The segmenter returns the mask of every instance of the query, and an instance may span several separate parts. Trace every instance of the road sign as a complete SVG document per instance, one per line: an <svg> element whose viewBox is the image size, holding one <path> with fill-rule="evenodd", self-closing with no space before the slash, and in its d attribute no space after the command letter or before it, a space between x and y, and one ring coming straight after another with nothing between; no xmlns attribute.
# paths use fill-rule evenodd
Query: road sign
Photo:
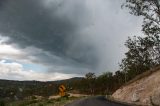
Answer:
<svg viewBox="0 0 160 106"><path fill-rule="evenodd" d="M66 95L65 90L66 92L66 89L64 85L60 85L59 88L59 92L60 90L59 95L62 97Z"/></svg>
<svg viewBox="0 0 160 106"><path fill-rule="evenodd" d="M64 85L60 85L59 88L60 91L65 91L66 89Z"/></svg>

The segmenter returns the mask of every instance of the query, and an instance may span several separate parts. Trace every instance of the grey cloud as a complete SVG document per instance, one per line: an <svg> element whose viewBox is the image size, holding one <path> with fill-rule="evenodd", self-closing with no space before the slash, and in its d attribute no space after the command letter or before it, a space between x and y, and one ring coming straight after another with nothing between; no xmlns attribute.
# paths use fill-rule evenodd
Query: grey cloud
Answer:
<svg viewBox="0 0 160 106"><path fill-rule="evenodd" d="M31 52L31 55L38 57L41 63L49 65L49 71L54 71L55 66L60 68L56 71L61 71L65 73L85 73L89 71L98 72L109 70L116 70L117 68L118 62L122 57L124 47L120 48L119 47L124 41L128 35L131 30L138 31L132 27L137 27L136 20L128 15L125 15L120 9L121 1L103 0L53 0L2 0L0 3L0 32L4 36L9 36L11 40L7 43L16 43L22 48L26 47L31 46L42 49L43 51L35 54ZM133 22L130 22L130 19L133 19ZM128 16L130 18L123 19ZM122 50L122 52L119 51Z"/></svg>
<svg viewBox="0 0 160 106"><path fill-rule="evenodd" d="M84 18L88 18L85 16L88 9L84 7L82 2L77 1L73 6L69 4L71 3L72 5L73 0L69 0L68 2L64 1L59 3L60 2L52 1L52 6L48 8L43 4L43 0L17 0L15 1L9 0L4 4L3 2L3 8L1 8L0 13L1 14L0 19L0 24L1 33L6 36L10 36L10 42L17 43L19 43L21 47L24 47L32 45L50 52L51 53L58 56L66 58L70 58L74 60L74 62L80 62L85 63L86 58L91 59L87 57L84 59L83 55L85 55L84 50L86 51L86 49L88 45L77 46L82 54L82 57L78 57L73 53L69 54L68 48L71 46L73 41L77 41L76 36L78 35L76 31L80 29L83 25L83 21L79 22L79 20L84 20L84 24L87 24ZM88 64L90 64L89 61Z"/></svg>

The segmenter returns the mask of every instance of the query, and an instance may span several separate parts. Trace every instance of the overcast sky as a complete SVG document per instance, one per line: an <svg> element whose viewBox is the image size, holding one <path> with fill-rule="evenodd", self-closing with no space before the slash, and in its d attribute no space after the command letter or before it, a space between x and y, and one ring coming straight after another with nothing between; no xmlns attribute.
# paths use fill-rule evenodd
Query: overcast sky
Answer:
<svg viewBox="0 0 160 106"><path fill-rule="evenodd" d="M127 49L124 47L124 43L128 36L141 35L140 31L141 29L141 19L130 15L127 10L120 8L124 0L0 0L0 69L0 79L25 80L56 80L69 78L74 77L84 76L88 72L93 72L98 75L104 72L110 71L114 72L118 70L119 67L118 64L124 56Z"/></svg>

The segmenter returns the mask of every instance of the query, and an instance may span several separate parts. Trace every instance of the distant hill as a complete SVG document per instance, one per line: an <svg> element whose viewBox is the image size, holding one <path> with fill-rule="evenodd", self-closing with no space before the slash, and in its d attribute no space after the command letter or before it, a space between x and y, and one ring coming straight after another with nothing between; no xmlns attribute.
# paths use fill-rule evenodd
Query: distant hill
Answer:
<svg viewBox="0 0 160 106"><path fill-rule="evenodd" d="M22 99L29 96L34 95L46 96L50 96L53 95L58 94L59 91L58 90L59 85L63 84L67 87L68 91L74 84L75 83L82 80L84 78L78 77L73 78L64 80L54 81L44 81L46 82L38 81L24 81L8 80L0 79L0 99L9 98L13 99L16 98Z"/></svg>

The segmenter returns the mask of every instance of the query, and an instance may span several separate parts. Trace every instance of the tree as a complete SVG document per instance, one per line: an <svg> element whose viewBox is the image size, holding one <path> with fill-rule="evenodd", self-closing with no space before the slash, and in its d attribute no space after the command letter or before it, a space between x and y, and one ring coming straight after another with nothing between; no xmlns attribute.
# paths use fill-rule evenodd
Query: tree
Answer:
<svg viewBox="0 0 160 106"><path fill-rule="evenodd" d="M113 88L114 83L113 85L114 81L113 80L113 73L111 72L106 72L104 73L97 78L97 84L100 89L101 92L99 93L104 94L110 94Z"/></svg>
<svg viewBox="0 0 160 106"><path fill-rule="evenodd" d="M115 72L114 78L116 83L115 88L119 87L123 84L125 83L125 73L123 71L119 71L119 70Z"/></svg>
<svg viewBox="0 0 160 106"><path fill-rule="evenodd" d="M85 77L87 79L95 79L96 78L95 73L92 73L90 72L86 74Z"/></svg>
<svg viewBox="0 0 160 106"><path fill-rule="evenodd" d="M127 76L127 80L129 80L136 76L137 75L143 73L143 72L152 68L160 64L160 57L159 59L160 53L158 48L157 50L157 46L159 48L157 45L157 43L160 44L160 40L159 38L155 39L152 38L154 37L148 37L150 36L144 37L137 37L135 36L132 38L129 37L125 44L125 45L128 49L128 50L125 54L126 57L123 59L120 65L121 69L124 71Z"/></svg>
<svg viewBox="0 0 160 106"><path fill-rule="evenodd" d="M136 76L138 74L139 74L160 64L160 1L158 0L126 0L126 2L121 6L125 7L124 6L130 10L130 14L132 14L136 16L142 16L143 18L142 31L145 35L145 37L138 37L128 38L128 39L125 44L125 45L128 49L127 53L125 53L126 56L122 61L120 65L121 69L124 71L127 76L126 79L129 80Z"/></svg>
<svg viewBox="0 0 160 106"><path fill-rule="evenodd" d="M145 34L146 35L159 36L160 34L160 1L158 0L126 0L126 2L121 6L125 7L124 6L128 8L130 10L130 14L132 14L136 16L141 16L143 17L143 21L142 30Z"/></svg>
<svg viewBox="0 0 160 106"><path fill-rule="evenodd" d="M142 39L143 46L144 45L145 45L149 46L152 52L152 58L153 56L155 60L156 58L157 63L160 63L160 0L126 0L126 2L122 5L126 7L130 10L130 13L136 16L142 16L143 18L142 31L147 37L144 38L146 39ZM146 43L150 42L149 43L149 44Z"/></svg>
<svg viewBox="0 0 160 106"><path fill-rule="evenodd" d="M86 74L85 77L86 83L88 87L87 87L89 91L90 94L94 94L95 89L94 91L95 87L95 83L96 77L95 73L92 73L90 72Z"/></svg>

